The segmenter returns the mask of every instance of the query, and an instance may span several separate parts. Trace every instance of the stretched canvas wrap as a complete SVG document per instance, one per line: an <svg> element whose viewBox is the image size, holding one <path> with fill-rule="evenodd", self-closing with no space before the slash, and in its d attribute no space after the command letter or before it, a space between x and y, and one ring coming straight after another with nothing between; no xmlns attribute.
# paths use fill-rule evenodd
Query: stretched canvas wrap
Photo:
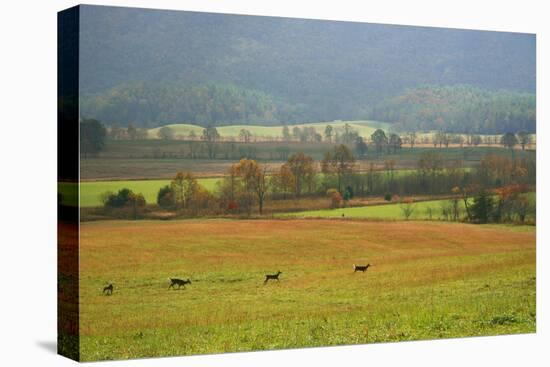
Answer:
<svg viewBox="0 0 550 367"><path fill-rule="evenodd" d="M535 34L528 34L97 6L79 6L60 12L58 20L58 173L58 346L60 354L79 361L87 361L358 344L536 332L535 204L536 176Z"/></svg>

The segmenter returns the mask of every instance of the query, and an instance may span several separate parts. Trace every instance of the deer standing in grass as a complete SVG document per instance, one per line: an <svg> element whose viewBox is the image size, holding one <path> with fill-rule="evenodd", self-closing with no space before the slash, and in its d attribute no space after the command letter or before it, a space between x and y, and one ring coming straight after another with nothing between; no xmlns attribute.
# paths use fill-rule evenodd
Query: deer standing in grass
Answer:
<svg viewBox="0 0 550 367"><path fill-rule="evenodd" d="M265 284L271 279L279 281L279 275L283 273L280 271L279 271L275 274L267 274L265 279L264 284Z"/></svg>
<svg viewBox="0 0 550 367"><path fill-rule="evenodd" d="M108 295L112 295L114 287L113 288L113 284L109 284L109 285L103 288L103 293Z"/></svg>
<svg viewBox="0 0 550 367"><path fill-rule="evenodd" d="M178 285L178 289L183 285L184 289L186 284L191 284L191 283L190 279L185 280L174 278L170 278L171 283L169 287L170 288L175 287L173 286Z"/></svg>
<svg viewBox="0 0 550 367"><path fill-rule="evenodd" d="M365 272L371 265L370 263L366 265L353 265L354 267L354 273L358 271Z"/></svg>

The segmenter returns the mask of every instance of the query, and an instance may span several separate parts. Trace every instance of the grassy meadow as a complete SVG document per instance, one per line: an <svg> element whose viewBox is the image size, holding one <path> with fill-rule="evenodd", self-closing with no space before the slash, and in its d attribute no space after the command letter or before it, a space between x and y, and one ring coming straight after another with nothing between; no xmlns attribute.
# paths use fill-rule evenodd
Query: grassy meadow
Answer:
<svg viewBox="0 0 550 367"><path fill-rule="evenodd" d="M312 210L289 213L277 214L277 217L284 218L341 218L342 214L346 218L374 219L381 220L406 220L403 210L404 204L398 203L388 203L379 205L370 205L354 207L330 209L318 210ZM442 199L438 200L428 200L416 202L412 204L413 211L409 218L411 220L435 220L442 219L442 207L449 204L449 199ZM465 210L464 202L461 199L458 203L460 212L462 217ZM531 202L535 205L536 199L535 192L526 194ZM469 199L469 203L472 203L472 199ZM430 218L430 208L432 213Z"/></svg>
<svg viewBox="0 0 550 367"><path fill-rule="evenodd" d="M321 219L315 220L220 220L146 221L102 221L81 223L80 265L81 355L83 360L120 359L183 354L209 353L471 336L534 332L536 327L535 282L535 228L531 227L425 222L371 222ZM192 284L181 290L168 289L168 277L191 278ZM266 273L274 273L282 270L280 282L262 283ZM352 264L373 264L366 273L353 273ZM111 282L116 286L112 296L102 295L102 287Z"/></svg>
<svg viewBox="0 0 550 367"><path fill-rule="evenodd" d="M278 214L282 218L341 218L343 214L347 218L375 219L396 220L405 220L402 208L402 204L398 203L388 203L388 204L343 208L320 210L305 211L301 212ZM432 200L417 202L413 204L413 211L409 219L414 220L414 219L421 220L437 219L441 214L441 206L449 202L448 198L440 200ZM458 205L461 211L465 211L464 204L461 200ZM432 208L432 218L429 218L428 208Z"/></svg>
<svg viewBox="0 0 550 367"><path fill-rule="evenodd" d="M308 123L302 124L288 125L291 134L293 128L298 126L301 130L305 127L311 127L315 128L316 132L324 136L324 131L327 125L331 125L336 130L343 130L345 124L347 124L362 136L369 136L378 128L386 129L392 124L376 121L340 121ZM217 127L218 132L222 138L238 138L241 130L244 129L250 131L253 136L260 138L268 138L273 139L282 137L282 133L283 125L268 126L254 125L230 125ZM180 136L187 138L192 131L199 138L202 134L204 127L192 124L169 124L163 125L173 129L175 137ZM148 138L153 139L158 139L158 132L161 127L148 129Z"/></svg>
<svg viewBox="0 0 550 367"><path fill-rule="evenodd" d="M81 207L87 207L102 206L101 195L108 191L115 192L123 188L128 188L135 192L142 193L148 203L156 203L158 191L162 187L166 185L170 185L171 180L124 180L120 181L104 181L80 182L80 203ZM209 191L213 191L221 178L199 178L197 181Z"/></svg>

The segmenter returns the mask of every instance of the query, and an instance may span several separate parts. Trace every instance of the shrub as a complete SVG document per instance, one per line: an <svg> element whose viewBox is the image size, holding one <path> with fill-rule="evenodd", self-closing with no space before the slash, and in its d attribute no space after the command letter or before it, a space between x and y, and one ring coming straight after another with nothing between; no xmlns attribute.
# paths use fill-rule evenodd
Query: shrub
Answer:
<svg viewBox="0 0 550 367"><path fill-rule="evenodd" d="M353 189L351 186L347 186L345 189L344 193L343 198L344 201L348 201L354 197L354 194Z"/></svg>
<svg viewBox="0 0 550 367"><path fill-rule="evenodd" d="M401 201L400 205L399 205L406 220L408 220L413 213L415 209L415 205L412 199L408 198Z"/></svg>
<svg viewBox="0 0 550 367"><path fill-rule="evenodd" d="M327 195L330 197L331 201L331 208L339 208L341 205L343 201L342 195L336 189L332 188L328 190L327 191Z"/></svg>
<svg viewBox="0 0 550 367"><path fill-rule="evenodd" d="M157 204L161 207L165 209L171 209L175 206L173 189L168 185L166 185L160 189L157 195Z"/></svg>
<svg viewBox="0 0 550 367"><path fill-rule="evenodd" d="M120 189L116 194L112 193L104 193L104 206L111 208L122 208L127 206L140 207L145 206L146 202L142 194L136 194L127 188Z"/></svg>
<svg viewBox="0 0 550 367"><path fill-rule="evenodd" d="M392 200L392 194L390 193L386 193L384 196L384 200L389 202L390 201Z"/></svg>

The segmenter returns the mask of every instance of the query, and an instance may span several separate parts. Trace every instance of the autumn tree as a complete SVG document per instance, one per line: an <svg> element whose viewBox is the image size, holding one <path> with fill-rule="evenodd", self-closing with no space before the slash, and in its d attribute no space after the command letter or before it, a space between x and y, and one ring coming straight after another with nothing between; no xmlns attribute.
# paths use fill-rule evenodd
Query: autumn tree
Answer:
<svg viewBox="0 0 550 367"><path fill-rule="evenodd" d="M514 216L518 216L521 222L523 222L529 206L528 200L524 195L528 190L525 185L517 184L511 184L496 189L495 191L497 199L496 202L496 207L497 217L499 220L512 221Z"/></svg>
<svg viewBox="0 0 550 367"><path fill-rule="evenodd" d="M242 188L246 196L251 194L255 195L258 205L260 216L263 212L263 207L268 190L269 185L269 181L267 178L267 167L258 163L254 160L246 159L241 159L239 163L236 166L236 172L242 181Z"/></svg>
<svg viewBox="0 0 550 367"><path fill-rule="evenodd" d="M342 144L337 146L331 151L326 152L320 166L324 175L331 176L335 176L337 180L337 185L338 191L342 193L344 181L354 172L355 166L355 158L349 148L346 145Z"/></svg>
<svg viewBox="0 0 550 367"><path fill-rule="evenodd" d="M190 201L199 188L199 184L194 176L191 172L178 172L172 181L170 186L173 192L174 202L175 206L179 209L186 209Z"/></svg>
<svg viewBox="0 0 550 367"><path fill-rule="evenodd" d="M284 200L286 199L286 195L294 192L295 186L295 178L288 164L282 164L278 172L274 173L271 177L271 187L273 192L277 194L282 194Z"/></svg>
<svg viewBox="0 0 550 367"><path fill-rule="evenodd" d="M317 171L312 157L301 152L291 155L284 165L292 175L292 180L294 184L293 192L296 198L301 197L304 187L308 187L310 192L315 178L316 171Z"/></svg>
<svg viewBox="0 0 550 367"><path fill-rule="evenodd" d="M339 191L333 188L327 190L327 196L330 198L331 202L331 208L337 208L341 207L343 200L343 198Z"/></svg>
<svg viewBox="0 0 550 367"><path fill-rule="evenodd" d="M237 165L235 164L229 167L227 173L222 180L217 183L217 190L220 198L221 204L226 210L230 211L238 209L238 201L237 199L240 187L240 179L238 175L237 169Z"/></svg>

